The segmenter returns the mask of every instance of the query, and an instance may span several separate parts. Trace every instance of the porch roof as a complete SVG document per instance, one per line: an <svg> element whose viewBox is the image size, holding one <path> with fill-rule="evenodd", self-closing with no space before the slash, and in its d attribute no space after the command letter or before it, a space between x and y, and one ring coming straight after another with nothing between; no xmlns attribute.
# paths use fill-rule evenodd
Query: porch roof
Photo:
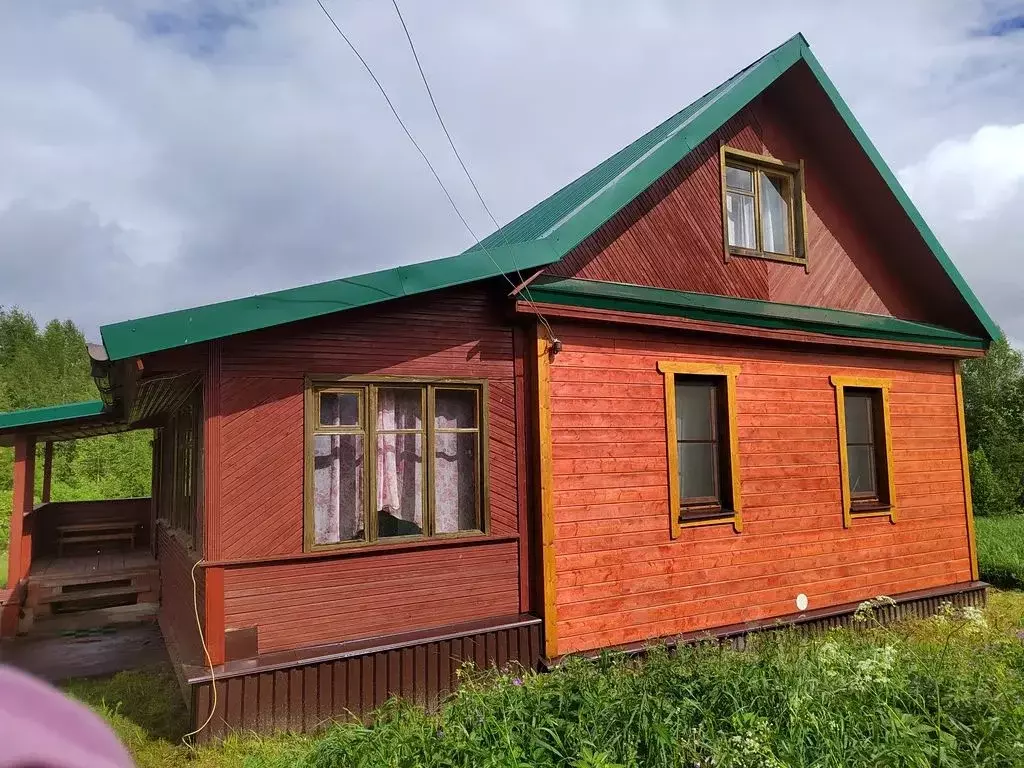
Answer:
<svg viewBox="0 0 1024 768"><path fill-rule="evenodd" d="M61 441L121 432L131 429L131 425L123 420L100 400L33 408L10 412L0 413L0 446L10 446L14 444L15 435L30 434L39 441Z"/></svg>

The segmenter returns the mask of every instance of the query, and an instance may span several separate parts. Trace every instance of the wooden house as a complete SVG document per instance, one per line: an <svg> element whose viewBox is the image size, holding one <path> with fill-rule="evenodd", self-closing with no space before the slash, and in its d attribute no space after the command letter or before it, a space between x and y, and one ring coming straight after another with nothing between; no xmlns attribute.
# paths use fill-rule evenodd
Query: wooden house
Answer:
<svg viewBox="0 0 1024 768"><path fill-rule="evenodd" d="M572 654L711 635L729 637L782 620L823 624L847 617L861 601L883 593L895 599L894 615L932 610L943 600L974 604L984 598L975 555L958 361L983 354L998 331L798 34L477 245L454 257L106 326L93 356L100 401L0 416L0 442L16 446L15 509L3 626L7 634L45 619L45 598L32 598L37 563L58 561L54 540L76 546L74 519L86 520L85 539L138 530L135 543L160 584L140 583L134 600L153 604L198 725L216 709L204 736L235 728L312 728L345 712L365 713L394 693L429 704L452 686L460 663L543 665ZM134 428L155 428L152 501L78 515L73 505L32 504L34 444Z"/></svg>

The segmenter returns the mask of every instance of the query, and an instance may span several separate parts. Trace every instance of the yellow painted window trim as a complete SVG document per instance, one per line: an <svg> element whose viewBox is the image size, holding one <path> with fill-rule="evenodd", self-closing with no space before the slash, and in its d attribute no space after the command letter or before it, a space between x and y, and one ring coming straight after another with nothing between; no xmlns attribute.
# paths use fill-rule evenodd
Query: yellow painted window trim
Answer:
<svg viewBox="0 0 1024 768"><path fill-rule="evenodd" d="M895 524L897 520L897 510L894 475L894 464L889 399L891 380L887 379L833 375L829 378L835 390L838 431L843 522L844 528L850 528L854 519L877 517L888 517L891 523ZM846 419L845 418L845 388L875 389L881 392L883 415L889 505L886 509L858 512L852 511L852 499L849 480Z"/></svg>
<svg viewBox="0 0 1024 768"><path fill-rule="evenodd" d="M740 370L740 365L693 362L659 361L656 368L663 375L665 394L667 452L668 466L670 531L673 539L678 538L684 528L731 524L736 534L743 530L737 415L736 383ZM726 403L728 418L731 493L732 497L732 516L700 521L682 521L680 513L680 498L676 424L675 374L722 377L726 379Z"/></svg>
<svg viewBox="0 0 1024 768"><path fill-rule="evenodd" d="M969 455L967 443L961 370L961 365L959 361L954 361L955 390L958 414L958 424L965 504L967 533L972 580L976 581L980 578L978 561L969 464Z"/></svg>
<svg viewBox="0 0 1024 768"><path fill-rule="evenodd" d="M732 257L750 257L804 266L806 274L810 272L805 175L804 161L790 162L782 161L770 156L753 153L728 146L723 141L720 145L720 171L723 245L726 262ZM760 243L760 219L759 182L755 175L757 170L786 174L792 177L793 193L790 218L794 250L794 254L784 254L756 249L748 249L730 245L728 235L728 225L726 171L727 164L731 159L737 167L743 167L754 172L755 225Z"/></svg>

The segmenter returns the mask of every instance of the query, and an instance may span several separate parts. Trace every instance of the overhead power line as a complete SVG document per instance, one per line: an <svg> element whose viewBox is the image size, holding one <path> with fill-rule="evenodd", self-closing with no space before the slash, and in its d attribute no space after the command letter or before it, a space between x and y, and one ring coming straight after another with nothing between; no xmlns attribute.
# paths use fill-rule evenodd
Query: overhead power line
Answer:
<svg viewBox="0 0 1024 768"><path fill-rule="evenodd" d="M482 206L508 249L521 285L526 282L515 259L514 253L505 233L491 210L456 146L452 136L442 116L410 32L400 8L397 0L391 0L404 32L425 89L436 117L458 162ZM524 297L533 308L541 322L545 327L551 339L555 338L549 323L533 302L529 292L529 287L524 285L522 289Z"/></svg>
<svg viewBox="0 0 1024 768"><path fill-rule="evenodd" d="M339 25L321 0L316 0L318 5L331 24L357 58L382 95L395 119L426 165L456 214L475 242L514 289L520 287L511 280L503 267L497 263L493 256L477 235L461 211L426 154L401 117L386 90L368 63ZM500 226L491 212L461 157L440 114L417 54L410 34L396 2L395 8L401 22L418 68L439 122L459 163L470 182L477 196L494 225L500 230ZM523 292L527 302L531 305L547 331L551 340L555 339L551 326L529 296L528 287L524 287ZM525 282L510 248L510 255L521 282Z"/></svg>

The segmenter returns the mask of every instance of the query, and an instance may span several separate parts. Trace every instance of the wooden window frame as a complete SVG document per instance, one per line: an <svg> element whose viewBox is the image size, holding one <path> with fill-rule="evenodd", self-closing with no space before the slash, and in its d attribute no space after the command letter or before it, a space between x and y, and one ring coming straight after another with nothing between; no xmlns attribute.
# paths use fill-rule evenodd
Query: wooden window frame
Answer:
<svg viewBox="0 0 1024 768"><path fill-rule="evenodd" d="M724 255L727 262L731 257L750 257L804 266L806 272L810 272L807 226L804 161L788 162L730 147L722 142L720 150L721 201ZM793 246L793 254L777 253L763 249L762 236L759 171L769 175L789 177L792 187L792 198L790 202L790 236ZM726 171L727 167L740 168L752 172L755 226L756 250L729 244Z"/></svg>
<svg viewBox="0 0 1024 768"><path fill-rule="evenodd" d="M896 524L897 516L889 395L892 381L887 379L841 376L831 376L830 381L835 390L838 431L842 506L844 528L850 528L854 519L876 517L888 517L892 524ZM881 407L881 421L884 428L884 462L879 449L876 459L876 470L881 469L885 472L884 484L881 477L876 483L886 491L886 498L863 503L853 498L850 487L845 398L845 389L871 390L877 393L877 401ZM880 447L880 441L875 437L876 446Z"/></svg>
<svg viewBox="0 0 1024 768"><path fill-rule="evenodd" d="M159 429L155 447L160 454L153 459L158 464L160 476L156 483L158 496L157 515L160 520L183 537L190 547L194 547L202 534L202 521L203 433L203 407L202 388L197 386L187 396L182 404Z"/></svg>
<svg viewBox="0 0 1024 768"><path fill-rule="evenodd" d="M427 377L353 376L306 375L304 386L304 552L373 547L374 551L386 551L389 545L406 545L410 543L486 536L490 534L489 483L489 454L488 381L483 379ZM363 540L315 544L314 440L316 434L362 434L364 450ZM377 436L381 434L422 434L424 455L423 512L423 532L419 534L379 538L375 496L376 456ZM464 433L477 434L477 480L476 529L439 533L435 531L435 434L440 433ZM378 430L376 426L376 404L379 389L418 389L421 393L422 429ZM437 390L472 390L477 396L477 428L437 429L435 423L435 399ZM325 392L360 393L359 426L320 426L320 395Z"/></svg>
<svg viewBox="0 0 1024 768"><path fill-rule="evenodd" d="M740 365L671 361L659 361L656 366L664 381L669 493L670 532L673 539L678 538L683 529L716 525L731 524L736 533L741 533L743 528L736 389ZM720 391L724 396L724 420L728 434L719 437L719 441L727 441L727 454L729 462L728 485L731 507L726 514L705 519L683 520L680 498L676 419L675 385L676 375L722 379L724 384Z"/></svg>

